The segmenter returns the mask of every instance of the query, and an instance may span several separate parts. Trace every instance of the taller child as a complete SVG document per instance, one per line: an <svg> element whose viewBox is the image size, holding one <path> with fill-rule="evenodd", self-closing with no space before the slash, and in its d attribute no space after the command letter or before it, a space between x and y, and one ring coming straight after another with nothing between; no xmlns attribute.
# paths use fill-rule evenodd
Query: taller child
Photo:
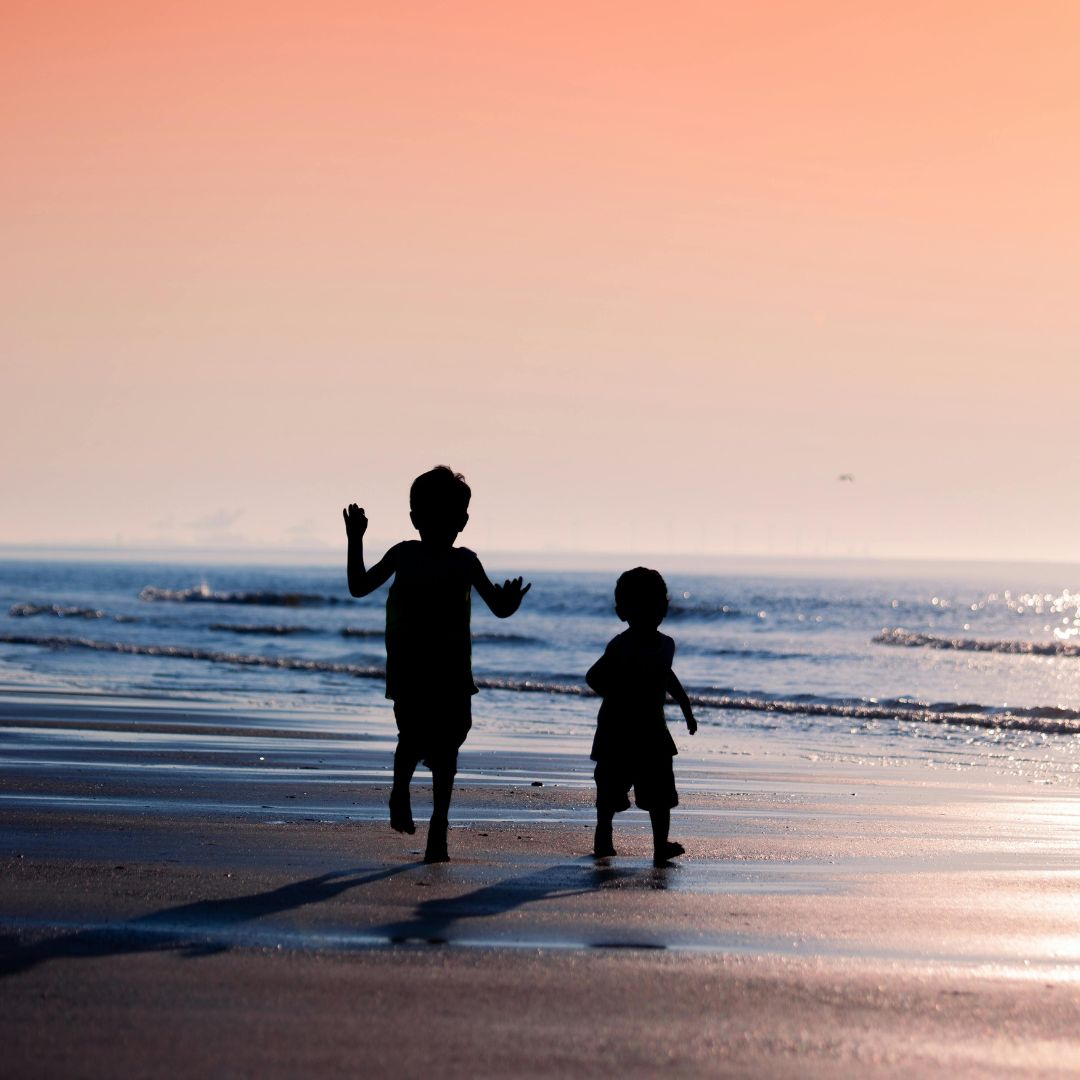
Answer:
<svg viewBox="0 0 1080 1080"><path fill-rule="evenodd" d="M393 576L386 608L386 696L393 700L398 737L389 807L391 827L400 832L414 833L409 787L415 769L421 761L432 771L433 803L424 861L447 862L448 815L459 750L471 727L471 696L478 692L471 671L470 595L474 586L493 614L504 619L517 611L528 588L519 577L499 585L491 583L474 551L453 544L469 519L471 491L463 476L442 465L417 477L410 488L410 517L421 539L398 542L370 569L364 568L363 537L369 523L363 509L352 503L343 512L348 539L348 583L351 596L365 597Z"/></svg>

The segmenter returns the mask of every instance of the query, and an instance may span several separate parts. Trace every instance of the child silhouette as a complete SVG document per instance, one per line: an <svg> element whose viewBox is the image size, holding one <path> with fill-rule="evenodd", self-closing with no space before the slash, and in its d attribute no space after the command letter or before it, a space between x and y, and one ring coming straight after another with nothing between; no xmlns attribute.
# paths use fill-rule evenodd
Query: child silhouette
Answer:
<svg viewBox="0 0 1080 1080"><path fill-rule="evenodd" d="M669 841L670 809L679 804L671 761L677 750L665 723L664 704L669 693L681 707L691 736L698 728L687 694L671 669L675 648L674 640L657 630L668 610L667 586L658 571L638 567L621 574L615 588L615 612L630 628L615 637L586 675L587 684L603 698L591 753L595 766L597 820L593 853L598 857L615 856L612 832L614 813L629 809L628 791L634 787L636 805L650 813L654 843L654 866L667 866L671 858L684 853L682 845Z"/></svg>
<svg viewBox="0 0 1080 1080"><path fill-rule="evenodd" d="M391 827L400 832L414 833L409 787L415 768L421 761L432 771L433 803L424 861L447 862L448 815L459 750L471 727L471 696L478 691L472 679L470 618L471 592L474 587L493 613L502 619L515 613L531 585L522 586L521 576L497 586L489 580L477 556L470 550L452 545L467 522L471 490L461 475L444 466L438 466L414 480L410 490L410 517L421 539L398 542L371 568L365 570L362 539L369 523L363 509L352 503L343 512L348 539L348 583L351 596L363 598L394 576L386 602L386 696L393 700L398 737L389 807Z"/></svg>

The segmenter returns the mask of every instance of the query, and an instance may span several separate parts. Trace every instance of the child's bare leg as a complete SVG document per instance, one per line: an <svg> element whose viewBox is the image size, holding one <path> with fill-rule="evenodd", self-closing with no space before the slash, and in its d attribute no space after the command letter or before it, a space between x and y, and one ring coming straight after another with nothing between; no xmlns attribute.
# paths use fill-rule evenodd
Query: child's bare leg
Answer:
<svg viewBox="0 0 1080 1080"><path fill-rule="evenodd" d="M448 815L456 773L456 769L452 767L440 766L434 770L432 775L433 785L433 808L431 823L444 829L447 827Z"/></svg>
<svg viewBox="0 0 1080 1080"><path fill-rule="evenodd" d="M456 772L455 765L441 764L432 769L433 797L433 811L430 821L424 861L430 863L449 861L447 846L448 814Z"/></svg>
<svg viewBox="0 0 1080 1080"><path fill-rule="evenodd" d="M658 855L667 847L670 824L670 809L665 808L649 810L654 842L654 853Z"/></svg>
<svg viewBox="0 0 1080 1080"><path fill-rule="evenodd" d="M613 846L613 811L601 809L597 807L597 822L595 831L593 855L598 858L614 856L617 854Z"/></svg>
<svg viewBox="0 0 1080 1080"><path fill-rule="evenodd" d="M684 848L680 844L669 841L668 837L670 825L670 809L666 808L649 810L654 842L654 865L659 866L666 865L670 859L684 853Z"/></svg>
<svg viewBox="0 0 1080 1080"><path fill-rule="evenodd" d="M418 760L408 747L399 742L394 757L394 778L389 803L391 827L397 831L409 834L415 833L415 826L412 816L409 788Z"/></svg>

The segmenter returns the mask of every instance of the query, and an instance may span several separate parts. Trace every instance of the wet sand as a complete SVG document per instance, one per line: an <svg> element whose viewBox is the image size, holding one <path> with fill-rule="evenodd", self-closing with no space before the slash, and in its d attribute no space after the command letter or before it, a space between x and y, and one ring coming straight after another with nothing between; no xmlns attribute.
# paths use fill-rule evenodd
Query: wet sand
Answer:
<svg viewBox="0 0 1080 1080"><path fill-rule="evenodd" d="M673 833L689 851L672 869L652 869L647 817L635 811L618 820L615 859L592 860L589 763L553 740L471 738L453 808L449 865L422 865L423 833L403 838L385 824L390 729L379 713L345 731L330 718L194 702L9 691L0 693L0 1028L6 1076L401 1074L462 1075L829 1075L1065 1075L1080 1069L1080 807L1071 789L863 762L802 763L734 752L709 732L677 761L684 804L673 814ZM415 799L418 822L430 798L422 776Z"/></svg>

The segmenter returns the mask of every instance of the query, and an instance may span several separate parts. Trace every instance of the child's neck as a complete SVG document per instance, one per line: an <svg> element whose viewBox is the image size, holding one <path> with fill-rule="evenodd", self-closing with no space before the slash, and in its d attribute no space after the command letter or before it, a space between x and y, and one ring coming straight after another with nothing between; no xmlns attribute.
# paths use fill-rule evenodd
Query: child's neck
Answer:
<svg viewBox="0 0 1080 1080"><path fill-rule="evenodd" d="M443 533L432 533L425 530L420 533L420 542L428 549L434 552L451 550L458 535L457 531L451 534Z"/></svg>

